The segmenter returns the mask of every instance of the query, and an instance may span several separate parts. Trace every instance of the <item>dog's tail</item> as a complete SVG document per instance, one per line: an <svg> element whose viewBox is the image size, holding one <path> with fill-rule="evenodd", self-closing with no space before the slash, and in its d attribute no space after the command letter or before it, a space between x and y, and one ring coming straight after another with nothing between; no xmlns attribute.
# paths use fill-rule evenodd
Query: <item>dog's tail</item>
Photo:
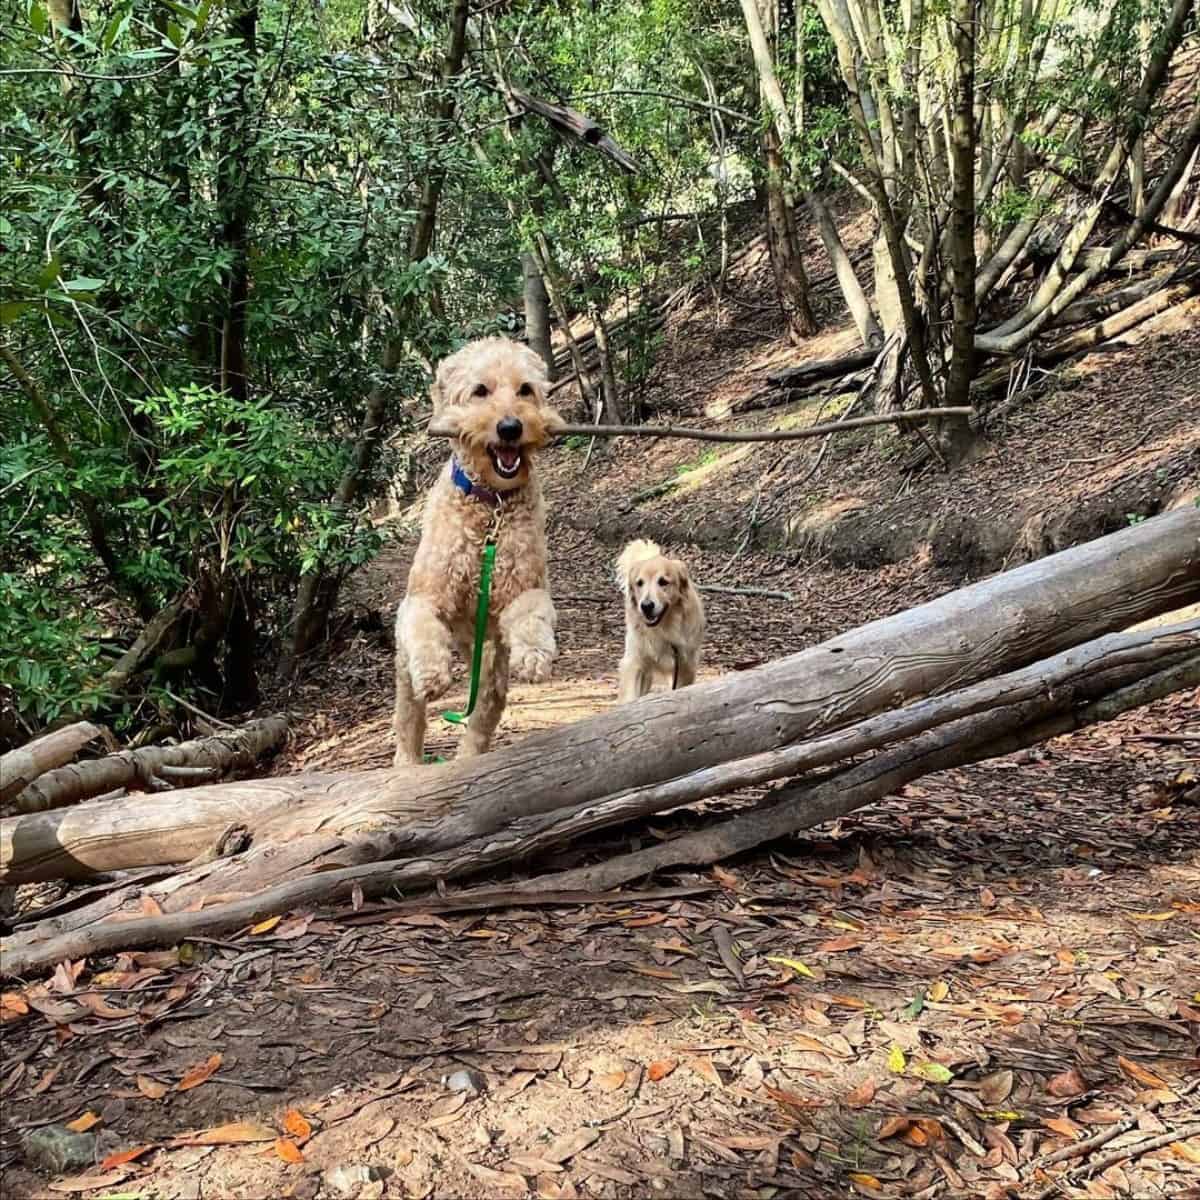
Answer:
<svg viewBox="0 0 1200 1200"><path fill-rule="evenodd" d="M615 573L617 585L622 594L627 594L629 573L636 563L659 556L661 552L660 547L654 542L643 539L637 539L628 543L623 549L615 562Z"/></svg>

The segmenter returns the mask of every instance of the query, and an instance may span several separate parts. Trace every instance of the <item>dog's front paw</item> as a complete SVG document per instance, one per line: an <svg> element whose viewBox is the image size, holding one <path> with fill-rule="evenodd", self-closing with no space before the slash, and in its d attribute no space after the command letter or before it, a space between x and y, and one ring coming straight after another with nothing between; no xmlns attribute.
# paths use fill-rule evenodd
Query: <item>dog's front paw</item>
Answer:
<svg viewBox="0 0 1200 1200"><path fill-rule="evenodd" d="M515 641L510 650L510 660L512 672L517 679L523 682L536 683L543 682L550 678L553 661L557 653L557 649L554 636L544 624L541 631L542 636L536 639Z"/></svg>
<svg viewBox="0 0 1200 1200"><path fill-rule="evenodd" d="M410 666L410 673L414 694L417 700L424 702L434 701L444 695L450 688L452 681L452 670L449 658L444 661L428 660L414 660Z"/></svg>

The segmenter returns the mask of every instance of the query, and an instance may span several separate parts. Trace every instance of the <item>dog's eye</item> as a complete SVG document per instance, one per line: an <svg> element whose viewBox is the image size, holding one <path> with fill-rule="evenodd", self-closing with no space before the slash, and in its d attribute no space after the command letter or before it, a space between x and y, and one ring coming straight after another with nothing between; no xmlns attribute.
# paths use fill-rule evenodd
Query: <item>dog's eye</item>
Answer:
<svg viewBox="0 0 1200 1200"><path fill-rule="evenodd" d="M476 397L486 397L489 393L489 389L485 384L479 383L474 388L472 394Z"/></svg>
<svg viewBox="0 0 1200 1200"><path fill-rule="evenodd" d="M637 589L641 589L643 586L644 580L638 579L635 585Z"/></svg>
<svg viewBox="0 0 1200 1200"><path fill-rule="evenodd" d="M660 587L665 587L669 586L669 580L665 577L659 579L658 583Z"/></svg>
<svg viewBox="0 0 1200 1200"><path fill-rule="evenodd" d="M533 395L533 388L527 381L520 386L517 394L523 397L527 397Z"/></svg>

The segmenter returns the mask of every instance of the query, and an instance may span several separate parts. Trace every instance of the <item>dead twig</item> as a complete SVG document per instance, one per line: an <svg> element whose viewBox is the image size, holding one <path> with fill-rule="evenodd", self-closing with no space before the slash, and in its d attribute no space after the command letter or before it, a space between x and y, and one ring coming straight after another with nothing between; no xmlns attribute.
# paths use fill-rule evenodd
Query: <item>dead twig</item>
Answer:
<svg viewBox="0 0 1200 1200"><path fill-rule="evenodd" d="M568 424L560 432L560 436L616 437L625 436L652 438L671 438L717 442L771 442L810 439L852 429L892 424L944 419L949 416L973 417L977 413L973 407L952 406L937 408L916 409L886 414L877 414L796 429L759 431L743 430L719 431L669 425L588 425ZM428 436L451 438L458 436L454 431L430 428Z"/></svg>

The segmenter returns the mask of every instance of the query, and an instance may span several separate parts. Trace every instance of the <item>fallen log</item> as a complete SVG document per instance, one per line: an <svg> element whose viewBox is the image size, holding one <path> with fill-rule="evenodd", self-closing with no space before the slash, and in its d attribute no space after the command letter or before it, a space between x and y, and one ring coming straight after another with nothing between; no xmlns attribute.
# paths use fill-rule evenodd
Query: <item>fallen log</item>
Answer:
<svg viewBox="0 0 1200 1200"><path fill-rule="evenodd" d="M0 756L0 803L4 803L20 793L42 775L71 761L79 750L93 740L102 736L104 730L88 722L78 722L39 737L24 746Z"/></svg>
<svg viewBox="0 0 1200 1200"><path fill-rule="evenodd" d="M153 787L158 783L210 781L232 771L247 768L281 745L287 729L286 719L280 716L250 722L243 728L169 746L151 746L119 752L105 757L64 766L44 774L17 795L13 804L21 813L31 814L64 807L111 791L132 786Z"/></svg>
<svg viewBox="0 0 1200 1200"><path fill-rule="evenodd" d="M663 866L712 861L769 839L837 816L886 795L918 775L1010 751L995 739L1021 729L1036 741L1105 717L1094 702L1108 692L1128 708L1145 703L1200 678L1200 622L1200 618L1169 627L1101 638L1009 675L875 717L835 734L740 761L724 764L595 803L523 818L496 834L429 856L310 874L256 894L196 911L189 909L151 918L140 916L138 885L0 941L0 957L8 974L21 975L61 961L124 949L170 944L186 936L218 936L290 908L350 896L357 886L364 896L419 887L475 873L489 866L527 856L605 827L690 802L840 761L918 733L917 739L816 784L797 785L778 791L765 811L757 809L707 830L607 863L534 881L529 889L558 890L585 876L603 888ZM179 901L169 882L145 889L161 908ZM1145 681L1136 696L1129 688L1136 681Z"/></svg>
<svg viewBox="0 0 1200 1200"><path fill-rule="evenodd" d="M642 700L561 729L545 731L482 758L441 767L312 775L203 787L0 821L0 882L87 877L98 872L189 861L212 847L231 825L245 825L253 842L250 850L194 870L165 889L163 908L183 908L219 894L256 892L315 871L434 853L496 834L519 819L587 804L823 736L915 699L955 691L1200 598L1200 510L1187 507L987 580L762 667Z"/></svg>
<svg viewBox="0 0 1200 1200"><path fill-rule="evenodd" d="M1087 350L1097 347L1159 314L1200 294L1200 271L1193 271L1169 286L1164 286L1109 315L1092 325L1076 331L1034 352L1033 362L1042 367L1053 366ZM977 401L1008 389L1014 364L1009 362L985 372L975 379L971 386L971 398Z"/></svg>
<svg viewBox="0 0 1200 1200"><path fill-rule="evenodd" d="M783 787L764 805L681 837L590 866L544 876L523 885L527 891L581 889L600 892L668 867L711 864L844 815L896 792L902 786L925 775L998 757L1114 717L1200 683L1200 654L1193 654L1162 671L1144 667L1113 673L1125 685L1106 695L1100 688L1084 685L1063 712L1047 717L1046 712L1054 707L1038 699L955 721L816 784L800 783ZM1097 697L1080 708L1074 705L1090 691ZM46 959L37 966L48 967L56 960Z"/></svg>
<svg viewBox="0 0 1200 1200"><path fill-rule="evenodd" d="M869 347L829 359L815 360L793 367L767 373L767 381L776 387L801 388L823 381L839 378L873 364L880 352L880 347Z"/></svg>

